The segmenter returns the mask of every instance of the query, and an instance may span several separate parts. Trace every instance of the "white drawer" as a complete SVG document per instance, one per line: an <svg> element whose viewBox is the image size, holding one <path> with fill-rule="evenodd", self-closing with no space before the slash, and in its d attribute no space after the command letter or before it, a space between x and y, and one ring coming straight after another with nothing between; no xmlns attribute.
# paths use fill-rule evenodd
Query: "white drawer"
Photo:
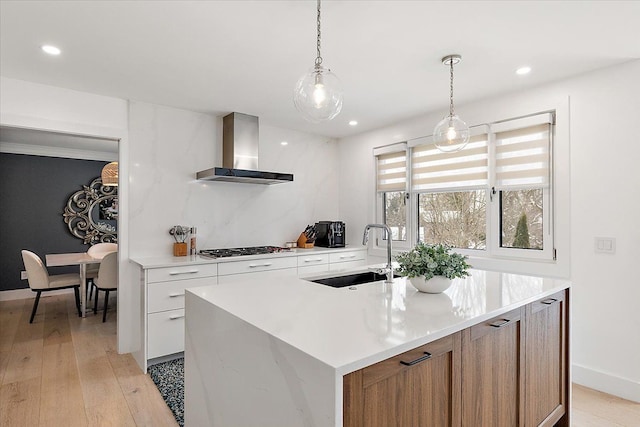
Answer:
<svg viewBox="0 0 640 427"><path fill-rule="evenodd" d="M216 276L218 269L217 264L196 264L194 265L189 265L149 269L147 275L148 279L148 283L170 281L204 277Z"/></svg>
<svg viewBox="0 0 640 427"><path fill-rule="evenodd" d="M311 254L309 255L297 256L297 263L298 267L303 267L315 265L320 264L329 264L329 254Z"/></svg>
<svg viewBox="0 0 640 427"><path fill-rule="evenodd" d="M147 309L149 313L184 308L184 291L186 288L210 285L217 284L217 277L203 277L199 278L182 280L176 280L168 282L159 282L149 284L147 290Z"/></svg>
<svg viewBox="0 0 640 427"><path fill-rule="evenodd" d="M266 258L243 261L224 262L220 262L218 271L220 276L232 274L250 273L288 268L297 268L297 260L295 256L292 257L270 258Z"/></svg>
<svg viewBox="0 0 640 427"><path fill-rule="evenodd" d="M317 264L319 265L302 266L298 267L298 276L301 277L309 276L318 273L326 272L330 271L329 268L329 264Z"/></svg>
<svg viewBox="0 0 640 427"><path fill-rule="evenodd" d="M148 315L147 333L147 341L148 345L147 352L147 359L151 359L162 356L184 351L184 339L185 329L184 308L178 310L166 311Z"/></svg>
<svg viewBox="0 0 640 427"><path fill-rule="evenodd" d="M330 259L330 264L337 263L355 261L360 260L364 260L366 256L366 250L361 250L357 251L349 251L334 253L329 253Z"/></svg>
<svg viewBox="0 0 640 427"><path fill-rule="evenodd" d="M363 258L362 260L352 261L341 262L337 263L333 263L329 265L330 271L340 271L359 267L367 265L366 264L366 262Z"/></svg>
<svg viewBox="0 0 640 427"><path fill-rule="evenodd" d="M297 268L289 268L285 269L280 269L274 270L253 272L249 273L237 274L226 275L218 277L218 281L220 284L238 282L240 281L253 280L260 278L271 277L296 276L297 272Z"/></svg>

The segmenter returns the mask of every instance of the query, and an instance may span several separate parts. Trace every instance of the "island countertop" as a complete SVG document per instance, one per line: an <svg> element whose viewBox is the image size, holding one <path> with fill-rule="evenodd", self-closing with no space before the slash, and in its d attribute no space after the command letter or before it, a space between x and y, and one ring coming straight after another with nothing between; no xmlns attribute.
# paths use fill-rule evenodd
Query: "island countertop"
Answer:
<svg viewBox="0 0 640 427"><path fill-rule="evenodd" d="M289 345L333 369L337 375L344 375L466 328L569 287L569 280L470 269L470 277L454 280L452 286L442 294L428 294L419 292L403 278L395 278L393 284L386 284L382 281L343 288L334 288L293 277L274 277L229 284L222 284L188 289L187 292L199 298Z"/></svg>

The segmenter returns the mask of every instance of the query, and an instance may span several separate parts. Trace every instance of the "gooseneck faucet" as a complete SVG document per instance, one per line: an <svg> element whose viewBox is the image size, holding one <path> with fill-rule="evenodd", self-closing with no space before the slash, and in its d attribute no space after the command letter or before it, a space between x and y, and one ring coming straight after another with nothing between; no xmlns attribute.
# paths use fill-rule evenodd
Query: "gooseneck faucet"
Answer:
<svg viewBox="0 0 640 427"><path fill-rule="evenodd" d="M369 230L372 228L379 228L385 230L387 235L387 266L384 272L387 274L387 279L384 283L392 283L394 275L393 274L393 269L391 256L392 252L392 237L391 230L389 226L385 224L369 224L365 226L362 245L367 245Z"/></svg>

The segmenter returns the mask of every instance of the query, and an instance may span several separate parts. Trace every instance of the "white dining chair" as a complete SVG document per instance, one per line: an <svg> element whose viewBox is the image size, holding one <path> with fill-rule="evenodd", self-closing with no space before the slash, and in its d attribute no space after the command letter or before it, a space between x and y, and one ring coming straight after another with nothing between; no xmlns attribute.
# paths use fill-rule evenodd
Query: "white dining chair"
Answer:
<svg viewBox="0 0 640 427"><path fill-rule="evenodd" d="M94 284L96 288L96 292L93 310L96 314L99 294L99 291L105 291L105 297L103 317L102 323L106 321L106 316L108 307L109 291L117 291L118 286L117 267L117 252L112 252L107 254L103 257L99 267L98 276L94 279Z"/></svg>
<svg viewBox="0 0 640 427"><path fill-rule="evenodd" d="M94 258L102 258L108 253L117 251L117 243L96 243L88 248L87 254ZM93 295L94 280L98 275L99 268L100 264L94 263L96 264L88 264L86 268L86 273L87 285L89 292L89 300L91 300Z"/></svg>
<svg viewBox="0 0 640 427"><path fill-rule="evenodd" d="M61 289L70 288L74 289L76 304L79 316L81 315L80 306L79 288L80 284L80 275L75 273L50 275L39 256L32 252L27 250L22 250L21 252L26 272L29 285L32 291L36 292L36 296L33 307L29 323L32 323L36 313L40 297L42 292Z"/></svg>

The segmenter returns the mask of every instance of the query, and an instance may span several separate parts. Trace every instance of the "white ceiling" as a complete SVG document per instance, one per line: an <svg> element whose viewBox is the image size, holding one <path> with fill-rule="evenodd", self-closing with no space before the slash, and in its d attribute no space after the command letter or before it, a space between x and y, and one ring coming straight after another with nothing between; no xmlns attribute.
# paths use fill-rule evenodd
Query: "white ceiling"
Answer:
<svg viewBox="0 0 640 427"><path fill-rule="evenodd" d="M433 111L448 112L448 69L441 64L441 57L454 52L463 55L463 61L455 69L455 100L458 105L501 93L510 92L640 58L640 1L524 1L324 1L322 5L322 55L325 63L341 80L344 87L344 106L340 115L330 122L315 124L305 122L295 110L291 96L297 79L313 65L315 57L316 18L315 1L2 1L0 5L0 72L2 76L95 93L222 115L234 111L260 116L263 123L334 137L348 136ZM59 57L46 56L38 48L43 44L55 44L64 51ZM529 64L534 70L525 77L515 76L515 68ZM346 123L353 119L360 121L356 128Z"/></svg>

